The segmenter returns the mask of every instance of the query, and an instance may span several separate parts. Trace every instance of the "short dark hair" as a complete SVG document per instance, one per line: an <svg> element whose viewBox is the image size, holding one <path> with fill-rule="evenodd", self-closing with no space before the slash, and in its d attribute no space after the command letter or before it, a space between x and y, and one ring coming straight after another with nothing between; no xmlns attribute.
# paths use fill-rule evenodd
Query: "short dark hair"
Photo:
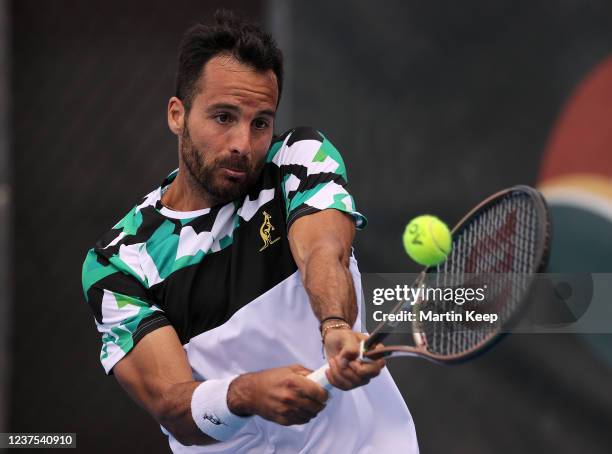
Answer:
<svg viewBox="0 0 612 454"><path fill-rule="evenodd" d="M179 49L175 96L180 98L188 112L197 93L197 82L206 63L215 56L226 54L230 55L240 62L249 66L258 71L272 70L275 74L277 79L279 101L283 83L283 56L271 35L263 30L260 26L244 19L227 10L217 10L212 23L206 24L198 24L188 29L183 36Z"/></svg>

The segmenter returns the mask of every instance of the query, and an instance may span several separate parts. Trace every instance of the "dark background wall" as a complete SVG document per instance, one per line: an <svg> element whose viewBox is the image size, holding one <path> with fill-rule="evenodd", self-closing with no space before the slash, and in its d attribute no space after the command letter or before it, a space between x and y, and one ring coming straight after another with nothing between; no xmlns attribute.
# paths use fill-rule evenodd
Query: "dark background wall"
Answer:
<svg viewBox="0 0 612 454"><path fill-rule="evenodd" d="M370 217L369 231L358 239L360 256L367 271L406 270L407 262L398 242L375 240L386 236L400 237L407 219L424 212L435 212L452 224L467 208L495 190L520 182L535 184L541 154L555 117L572 88L597 63L612 52L612 3L604 1L584 2L515 1L490 2L473 0L420 2L385 1L376 8L368 1L335 1L294 2L291 20L293 24L293 122L317 125L350 158L349 177L359 207Z"/></svg>
<svg viewBox="0 0 612 454"><path fill-rule="evenodd" d="M10 168L9 163L10 153L9 98L10 94L9 85L10 52L9 45L9 21L7 3L0 0L0 67L5 69L0 71L0 251L4 251L0 256L0 431L6 430L7 420L7 409L3 403L7 401L8 393L8 372L10 368L10 350L11 304L12 300L11 295L12 283L9 275L11 267L10 236L11 219L10 198Z"/></svg>
<svg viewBox="0 0 612 454"><path fill-rule="evenodd" d="M612 3L604 1L524 2L407 2L325 1L213 2L40 2L19 0L10 3L12 65L15 289L9 431L77 431L79 447L86 452L136 451L166 452L166 444L155 423L131 402L113 378L105 377L98 361L100 340L80 289L80 268L87 247L175 166L175 143L165 124L165 107L172 90L176 46L183 30L222 4L268 23L285 50L288 63L281 128L307 123L322 130L344 154L358 208L370 218L369 228L357 237L357 254L363 272L415 271L401 251L400 236L406 221L418 213L433 212L452 224L473 204L495 190L517 183L535 184L540 158L550 129L563 102L585 73L612 51ZM515 336L481 359L459 368L443 368L416 360L391 365L414 418L422 452L609 452L612 442L608 429L612 420L611 368L597 359L579 338L567 336Z"/></svg>

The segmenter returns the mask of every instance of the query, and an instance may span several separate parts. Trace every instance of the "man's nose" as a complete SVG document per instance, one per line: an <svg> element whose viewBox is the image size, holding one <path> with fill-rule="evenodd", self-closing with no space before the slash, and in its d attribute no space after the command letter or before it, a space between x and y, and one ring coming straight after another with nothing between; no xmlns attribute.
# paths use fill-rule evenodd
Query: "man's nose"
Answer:
<svg viewBox="0 0 612 454"><path fill-rule="evenodd" d="M232 134L232 140L230 145L232 153L237 153L243 155L247 155L251 153L251 127L250 122L241 122L233 129Z"/></svg>

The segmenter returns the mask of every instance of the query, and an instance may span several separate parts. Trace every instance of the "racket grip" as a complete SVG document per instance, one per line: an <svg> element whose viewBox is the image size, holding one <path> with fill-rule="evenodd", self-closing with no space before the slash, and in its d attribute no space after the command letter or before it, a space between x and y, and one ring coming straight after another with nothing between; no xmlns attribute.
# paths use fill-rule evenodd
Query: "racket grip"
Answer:
<svg viewBox="0 0 612 454"><path fill-rule="evenodd" d="M326 363L318 369L307 375L307 379L308 378L321 386L328 391L331 391L334 387L328 381L325 373L329 368L329 363Z"/></svg>
<svg viewBox="0 0 612 454"><path fill-rule="evenodd" d="M321 386L328 391L332 391L335 387L328 382L326 375L326 371L330 368L329 363L326 363L318 369L306 376L313 381ZM363 339L360 343L360 350L359 361L370 362L371 360L363 355L365 348L365 344Z"/></svg>

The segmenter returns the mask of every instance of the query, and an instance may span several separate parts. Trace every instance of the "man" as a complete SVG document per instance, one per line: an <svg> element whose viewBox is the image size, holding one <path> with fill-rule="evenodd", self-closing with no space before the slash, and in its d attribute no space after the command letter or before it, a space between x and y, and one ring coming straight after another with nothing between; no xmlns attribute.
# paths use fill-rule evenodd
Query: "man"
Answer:
<svg viewBox="0 0 612 454"><path fill-rule="evenodd" d="M359 273L351 249L355 227L363 227L366 219L354 209L353 199L346 190L346 170L340 154L323 135L309 128L296 128L275 139L272 132L282 84L282 56L270 36L255 26L219 12L213 25L197 25L186 33L180 48L176 95L168 103L168 125L178 137L179 167L89 250L83 269L83 287L103 340L101 360L107 373L113 373L124 389L162 425L174 452L337 452L366 452L386 448L404 452L418 451L411 417L381 360L369 363L358 361L360 333L357 296L361 294ZM321 349L329 361L328 381L342 391L330 400L326 391L305 376L325 362Z"/></svg>

